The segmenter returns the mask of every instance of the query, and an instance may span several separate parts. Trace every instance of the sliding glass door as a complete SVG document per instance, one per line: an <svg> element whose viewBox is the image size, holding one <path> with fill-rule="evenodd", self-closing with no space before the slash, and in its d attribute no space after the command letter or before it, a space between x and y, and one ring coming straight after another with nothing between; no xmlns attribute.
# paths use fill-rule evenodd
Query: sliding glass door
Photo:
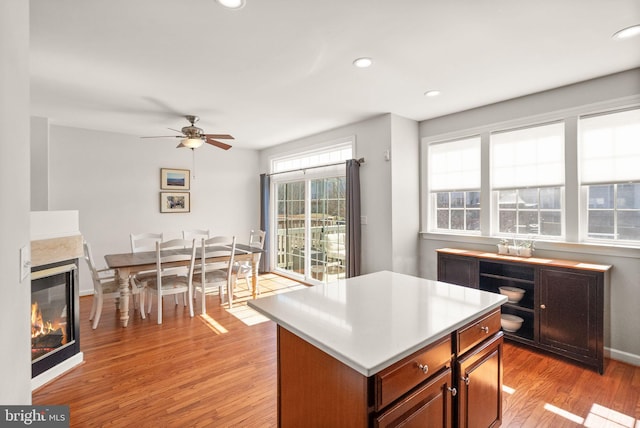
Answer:
<svg viewBox="0 0 640 428"><path fill-rule="evenodd" d="M277 259L276 270L312 283L334 281L345 276L346 247L345 243L346 231L346 179L343 175L301 179L276 183L275 188L275 200L277 204L276 228L277 244Z"/></svg>

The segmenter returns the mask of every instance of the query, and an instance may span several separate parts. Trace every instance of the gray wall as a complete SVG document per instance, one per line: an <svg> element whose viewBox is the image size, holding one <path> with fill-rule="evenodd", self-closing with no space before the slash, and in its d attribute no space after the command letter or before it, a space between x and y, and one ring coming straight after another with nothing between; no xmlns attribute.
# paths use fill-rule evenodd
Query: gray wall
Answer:
<svg viewBox="0 0 640 428"><path fill-rule="evenodd" d="M0 286L0 343L2 347L0 354L0 401L3 405L22 404L31 404L30 308L30 276L21 282L19 256L21 247L30 245L30 205L29 94L29 2L21 0L8 0L0 2L0 95L0 184L0 197L2 201L0 215L0 268L3 282Z"/></svg>
<svg viewBox="0 0 640 428"><path fill-rule="evenodd" d="M420 134L423 140L450 137L456 134L467 134L486 129L499 127L503 124L534 123L539 120L565 118L575 128L578 114L593 112L640 103L640 68L625 72L557 89L422 122L420 126ZM569 225L567 237L575 242L561 243L545 242L536 244L536 256L564 259L612 265L610 287L605 291L605 350L614 358L640 365L640 290L637 283L640 276L640 249L582 244L578 242L576 225ZM449 247L494 251L497 239L486 237L465 237L423 233L421 244L421 276L433 279L437 277L436 248ZM567 183L567 205L567 218L577 218L577 196ZM577 171L576 164L567 164L568 173Z"/></svg>
<svg viewBox="0 0 640 428"><path fill-rule="evenodd" d="M91 245L97 265L104 265L104 254L130 251L129 233L164 232L166 239L181 237L182 229L210 229L213 235L236 235L239 241L247 241L250 230L259 227L259 180L257 151L234 148L226 151L207 145L195 150L195 177L191 182L191 213L159 213L160 168L192 169L192 150L175 148L176 142L171 139L144 139L134 136L51 125L49 135L49 210L79 210L80 232ZM80 289L83 294L91 293L93 289L86 267L82 261L80 272Z"/></svg>

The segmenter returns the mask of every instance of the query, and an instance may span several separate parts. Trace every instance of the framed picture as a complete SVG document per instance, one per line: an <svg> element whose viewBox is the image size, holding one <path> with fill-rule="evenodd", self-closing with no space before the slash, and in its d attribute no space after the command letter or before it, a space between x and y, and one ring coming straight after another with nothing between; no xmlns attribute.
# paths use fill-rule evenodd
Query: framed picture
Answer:
<svg viewBox="0 0 640 428"><path fill-rule="evenodd" d="M161 189L166 190L190 190L190 170L184 169L175 169L161 168Z"/></svg>
<svg viewBox="0 0 640 428"><path fill-rule="evenodd" d="M181 213L190 212L190 192L160 192L160 213Z"/></svg>

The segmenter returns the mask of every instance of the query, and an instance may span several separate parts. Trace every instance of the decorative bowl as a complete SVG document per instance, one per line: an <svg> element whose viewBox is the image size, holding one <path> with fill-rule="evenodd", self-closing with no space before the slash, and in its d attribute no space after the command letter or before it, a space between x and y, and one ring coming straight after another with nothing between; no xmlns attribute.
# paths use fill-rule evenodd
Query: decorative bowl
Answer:
<svg viewBox="0 0 640 428"><path fill-rule="evenodd" d="M500 293L508 297L508 302L513 303L518 303L523 297L526 290L514 287L503 286L499 288Z"/></svg>
<svg viewBox="0 0 640 428"><path fill-rule="evenodd" d="M501 325L503 329L508 332L514 332L518 331L521 327L524 320L520 317L515 315L507 314L501 314Z"/></svg>

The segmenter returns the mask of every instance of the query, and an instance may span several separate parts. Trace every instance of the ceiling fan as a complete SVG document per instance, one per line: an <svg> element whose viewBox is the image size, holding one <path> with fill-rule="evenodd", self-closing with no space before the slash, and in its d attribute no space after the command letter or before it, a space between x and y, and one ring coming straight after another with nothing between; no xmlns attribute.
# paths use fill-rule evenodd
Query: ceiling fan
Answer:
<svg viewBox="0 0 640 428"><path fill-rule="evenodd" d="M199 147L206 143L213 145L224 150L229 150L232 146L217 140L224 139L235 139L231 135L225 134L205 134L201 128L195 126L195 123L199 121L199 116L187 115L184 117L190 122L190 126L183 127L180 131L175 129L169 128L170 130L181 133L183 135L141 137L142 138L183 138L177 148L185 147L187 148L194 149Z"/></svg>

